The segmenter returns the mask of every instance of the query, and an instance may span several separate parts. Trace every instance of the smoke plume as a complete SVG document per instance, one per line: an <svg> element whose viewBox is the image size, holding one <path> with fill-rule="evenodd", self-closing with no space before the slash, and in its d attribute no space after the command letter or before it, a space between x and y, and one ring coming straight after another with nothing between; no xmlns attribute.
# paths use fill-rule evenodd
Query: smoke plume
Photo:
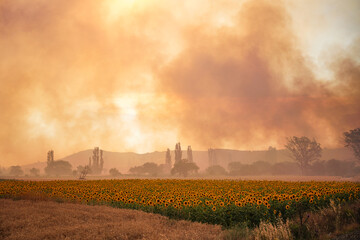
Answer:
<svg viewBox="0 0 360 240"><path fill-rule="evenodd" d="M209 29L206 24L189 26L185 31L186 47L175 59L163 68L160 75L159 89L171 96L177 104L174 120L185 138L189 138L204 146L230 146L234 148L252 149L265 148L270 145L281 147L287 136L306 136L315 137L324 145L328 147L341 146L340 134L348 129L358 127L360 123L359 98L359 62L346 55L338 55L329 60L334 76L332 80L327 82L317 79L313 71L313 65L300 48L300 43L292 28L291 19L282 3L266 1L249 1L244 3L233 21L233 26Z"/></svg>
<svg viewBox="0 0 360 240"><path fill-rule="evenodd" d="M142 152L172 148L178 140L198 150L210 147L244 149L263 149L271 145L282 149L285 138L292 135L315 137L325 147L341 147L341 133L360 125L359 94L360 90L359 39L349 47L330 49L322 61L331 74L331 79L320 79L316 73L315 64L304 49L300 32L295 27L291 11L294 7L279 1L241 1L225 0L213 2L206 0L196 2L186 1L174 3L170 1L123 1L113 0L101 1L48 1L44 0L22 1L2 0L0 4L0 107L0 165L11 165L45 161L47 150L54 149L56 159L78 151L99 146L104 150Z"/></svg>

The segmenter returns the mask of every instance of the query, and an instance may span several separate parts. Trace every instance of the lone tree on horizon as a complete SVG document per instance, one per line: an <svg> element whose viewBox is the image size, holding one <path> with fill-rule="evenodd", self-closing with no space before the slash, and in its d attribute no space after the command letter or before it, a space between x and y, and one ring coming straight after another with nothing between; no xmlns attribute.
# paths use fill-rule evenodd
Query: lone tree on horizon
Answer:
<svg viewBox="0 0 360 240"><path fill-rule="evenodd" d="M291 158L298 162L299 165L301 170L301 174L304 175L305 172L309 165L312 161L320 159L322 151L322 149L320 145L315 139L311 140L308 138L304 136L302 137L298 137L294 136L290 138L287 138L287 143L284 147L289 150L291 154Z"/></svg>
<svg viewBox="0 0 360 240"><path fill-rule="evenodd" d="M359 161L360 159L360 128L355 128L357 129L350 130L349 132L345 132L343 133L345 138L344 140L345 142L345 147L347 147L353 150L355 156Z"/></svg>

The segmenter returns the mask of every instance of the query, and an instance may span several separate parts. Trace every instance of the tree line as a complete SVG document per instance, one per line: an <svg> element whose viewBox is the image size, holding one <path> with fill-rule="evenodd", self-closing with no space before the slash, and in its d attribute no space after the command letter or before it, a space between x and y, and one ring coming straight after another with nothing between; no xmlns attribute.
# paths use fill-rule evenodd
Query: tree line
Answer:
<svg viewBox="0 0 360 240"><path fill-rule="evenodd" d="M318 175L341 176L354 176L360 174L360 168L353 162L346 162L333 159L326 161L320 161L322 150L320 143L317 142L315 138L311 139L305 136L299 137L294 136L287 139L285 146L294 162L271 163L263 161L255 162L251 164L245 164L238 162L231 162L228 166L228 171L224 168L218 165L209 166L204 172L209 175L231 175L235 176L242 175ZM182 158L182 152L180 143L175 144L175 161L172 165L170 150L166 149L165 164L159 164L148 162L140 166L136 166L129 169L130 173L135 175L156 176L169 175L186 177L192 174L198 174L199 168L193 160L191 145L187 150L187 158ZM46 175L53 176L71 175L75 176L84 171L87 166L79 166L74 170L69 162L61 160L54 161L54 153L52 150L48 152L47 161L47 165L44 170ZM360 127L343 133L343 138L344 146L352 150L356 159L360 161ZM12 176L21 176L25 174L20 166L12 166L7 170L0 167L0 174L3 175L6 173ZM93 152L94 157L90 158L89 167L95 164L91 164L91 160L96 163L102 168L103 163L102 156L102 150L95 148ZM30 176L40 177L40 170L36 168L29 169ZM115 168L111 168L108 173L114 177L118 177L122 174Z"/></svg>
<svg viewBox="0 0 360 240"><path fill-rule="evenodd" d="M298 137L294 136L287 139L287 143L286 143L285 147L290 153L290 157L297 163L300 168L302 175L307 175L312 163L316 161L320 160L322 152L322 148L314 137L312 140L307 137L303 136L304 137ZM360 161L360 128L357 128L343 133L344 140L344 146L352 150L356 159ZM321 165L321 163L317 162L317 165ZM314 166L311 167L314 168Z"/></svg>

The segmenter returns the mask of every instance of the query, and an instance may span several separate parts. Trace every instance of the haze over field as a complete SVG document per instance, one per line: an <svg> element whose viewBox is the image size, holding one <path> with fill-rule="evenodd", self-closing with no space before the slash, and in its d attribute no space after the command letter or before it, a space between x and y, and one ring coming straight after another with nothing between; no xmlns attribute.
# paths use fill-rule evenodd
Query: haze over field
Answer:
<svg viewBox="0 0 360 240"><path fill-rule="evenodd" d="M341 137L343 132L360 126L360 2L355 0L256 1L252 0L149 1L131 0L82 1L42 0L25 1L1 0L0 5L0 144L0 166L21 165L45 160L47 151L54 148L57 160L78 151L98 146L108 151L119 152L132 151L140 153L165 150L180 141L196 150L205 150L209 147L248 150L262 150L271 146L281 149L289 135L315 137L321 146L329 148L342 147Z"/></svg>

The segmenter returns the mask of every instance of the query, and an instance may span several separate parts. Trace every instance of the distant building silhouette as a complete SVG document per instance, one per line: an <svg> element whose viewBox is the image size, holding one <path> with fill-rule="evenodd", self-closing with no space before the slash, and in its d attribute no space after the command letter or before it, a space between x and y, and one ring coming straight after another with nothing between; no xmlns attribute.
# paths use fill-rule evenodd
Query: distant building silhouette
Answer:
<svg viewBox="0 0 360 240"><path fill-rule="evenodd" d="M265 160L272 163L276 163L277 161L278 156L277 151L277 149L275 147L269 146L268 150L265 153Z"/></svg>
<svg viewBox="0 0 360 240"><path fill-rule="evenodd" d="M216 150L211 148L208 149L208 154L209 166L218 165L217 160L216 154Z"/></svg>

